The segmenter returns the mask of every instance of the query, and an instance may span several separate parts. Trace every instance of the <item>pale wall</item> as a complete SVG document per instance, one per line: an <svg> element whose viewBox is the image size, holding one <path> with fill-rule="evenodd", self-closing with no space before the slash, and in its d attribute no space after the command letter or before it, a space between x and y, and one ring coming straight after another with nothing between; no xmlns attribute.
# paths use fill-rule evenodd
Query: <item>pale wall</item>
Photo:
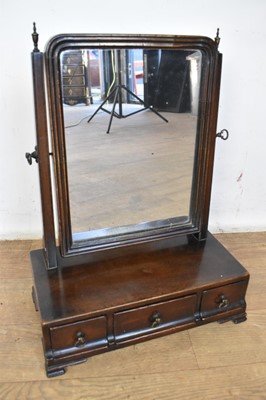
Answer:
<svg viewBox="0 0 266 400"><path fill-rule="evenodd" d="M24 156L25 152L33 150L35 143L35 133L30 53L32 49L31 35L32 29L32 21L36 21L40 38L39 45L42 50L48 38L55 34L68 32L147 33L182 34L196 34L215 37L216 28L220 27L221 38L220 51L224 54L224 58L218 129L227 128L230 132L230 140L226 142L217 141L210 220L211 231L227 230L226 231L262 230L266 228L266 130L265 126L266 108L266 26L265 22L266 4L265 0L225 0L218 2L211 0L191 0L186 2L178 0L146 0L130 2L119 0L108 1L70 0L25 1L1 0L0 11L1 55L1 95L0 113L1 135L0 178L0 239L25 238L41 237L42 232L41 223L37 166L28 167Z"/></svg>

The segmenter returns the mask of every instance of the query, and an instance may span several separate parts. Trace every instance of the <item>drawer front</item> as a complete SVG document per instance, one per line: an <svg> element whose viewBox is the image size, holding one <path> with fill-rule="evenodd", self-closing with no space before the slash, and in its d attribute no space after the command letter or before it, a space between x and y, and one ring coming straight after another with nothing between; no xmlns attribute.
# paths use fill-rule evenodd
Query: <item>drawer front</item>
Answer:
<svg viewBox="0 0 266 400"><path fill-rule="evenodd" d="M85 72L84 66L80 65L76 66L72 66L64 65L63 68L63 72L62 70L63 77L71 76L71 77L80 75L83 76L84 76Z"/></svg>
<svg viewBox="0 0 266 400"><path fill-rule="evenodd" d="M245 295L247 287L247 281L241 281L239 282L222 286L217 288L204 291L203 293L201 305L201 316L203 319L218 313L222 313L230 311L237 308L241 308L245 309Z"/></svg>
<svg viewBox="0 0 266 400"><path fill-rule="evenodd" d="M82 63L82 53L80 52L67 52L63 57L63 63L66 64L77 64Z"/></svg>
<svg viewBox="0 0 266 400"><path fill-rule="evenodd" d="M148 334L158 330L170 328L185 323L193 321L195 317L197 295L192 295L181 298L167 301L139 308L116 313L114 316L114 333L116 341L125 340L135 336L140 336L144 334Z"/></svg>
<svg viewBox="0 0 266 400"><path fill-rule="evenodd" d="M65 352L70 352L77 351L85 349L102 347L107 345L107 328L106 317L102 316L97 318L86 320L72 324L68 324L56 327L50 328L50 333L52 348L56 351L65 349Z"/></svg>
<svg viewBox="0 0 266 400"><path fill-rule="evenodd" d="M85 97L86 95L86 91L84 87L76 87L72 86L74 87L64 87L63 90L63 96L66 97L72 96L73 97Z"/></svg>
<svg viewBox="0 0 266 400"><path fill-rule="evenodd" d="M71 77L72 76L68 77L63 77L63 85L70 86L84 86L85 84L85 78L82 76L75 76Z"/></svg>

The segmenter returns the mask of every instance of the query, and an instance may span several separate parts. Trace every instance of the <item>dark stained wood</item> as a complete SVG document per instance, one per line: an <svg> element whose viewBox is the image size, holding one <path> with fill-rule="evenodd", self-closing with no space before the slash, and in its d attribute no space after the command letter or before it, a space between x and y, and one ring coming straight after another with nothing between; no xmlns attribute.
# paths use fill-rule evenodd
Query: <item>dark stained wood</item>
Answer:
<svg viewBox="0 0 266 400"><path fill-rule="evenodd" d="M49 150L47 124L44 78L43 53L34 51L32 54L32 65L34 90L35 112L35 116L37 135L37 141L38 157L41 197L42 212L44 233L44 248L47 265L47 268L53 268L57 266L56 252L55 249L56 243L55 238L54 219L52 197L51 181L49 155Z"/></svg>
<svg viewBox="0 0 266 400"><path fill-rule="evenodd" d="M82 350L87 347L96 347L94 346L103 347L107 347L107 339L106 316L100 316L100 317L87 320L83 320L80 322L69 324L62 326L57 326L50 329L51 341L51 345L55 352L64 354L73 349L73 344L75 347L75 352L77 348L82 348Z"/></svg>
<svg viewBox="0 0 266 400"><path fill-rule="evenodd" d="M114 333L116 341L127 340L133 337L136 337L140 335L144 335L165 329L181 325L185 323L192 322L195 318L197 299L195 294L189 296L185 296L180 298L168 300L150 305L136 308L116 313L114 316Z"/></svg>
<svg viewBox="0 0 266 400"><path fill-rule="evenodd" d="M134 243L192 233L200 240L205 240L207 231L214 151L215 142L221 66L221 59L215 42L209 38L197 36L172 36L134 35L95 35L91 34L85 35L74 34L72 35L59 35L51 39L45 52L45 58L47 70L49 97L51 101L51 121L53 128L53 135L54 155L56 178L59 227L59 240L60 250L63 255L78 254L108 247L114 247ZM68 177L65 133L60 78L60 54L65 50L80 48L113 48L117 49L138 48L150 48L173 49L201 51L202 55L202 68L198 123L198 127L193 178L193 185L189 221L185 223L172 226L167 225L154 229L152 223L144 231L133 234L114 235L108 240L96 237L94 241L90 240L83 240L78 243L73 243L70 215L71 215L68 185Z"/></svg>
<svg viewBox="0 0 266 400"><path fill-rule="evenodd" d="M222 54L217 52L217 56L212 59L213 65L213 69L211 69L209 78L212 82L209 86L210 93L208 98L210 101L209 109L203 118L205 124L207 125L203 129L206 135L205 142L202 146L200 139L197 147L198 151L199 162L195 165L194 180L192 186L191 213L194 214L196 209L196 214L200 215L199 226L199 231L195 236L200 240L205 240L208 230L208 224L212 181L214 157L216 140L216 129L218 114L219 99L222 63ZM200 169L203 168L204 172Z"/></svg>
<svg viewBox="0 0 266 400"><path fill-rule="evenodd" d="M206 242L199 242L195 240L193 244L185 237L165 241L164 246L148 245L137 246L134 253L124 248L119 257L107 252L85 264L69 267L61 267L53 271L46 271L42 253L39 249L31 253L37 301L41 317L44 337L44 352L48 364L47 371L55 373L60 364L60 370L74 360L78 361L100 352L185 329L216 320L235 319L246 314L245 294L249 277L248 273L210 233ZM78 332L84 334L84 344L76 345ZM224 305L220 306L224 296L227 300Z"/></svg>

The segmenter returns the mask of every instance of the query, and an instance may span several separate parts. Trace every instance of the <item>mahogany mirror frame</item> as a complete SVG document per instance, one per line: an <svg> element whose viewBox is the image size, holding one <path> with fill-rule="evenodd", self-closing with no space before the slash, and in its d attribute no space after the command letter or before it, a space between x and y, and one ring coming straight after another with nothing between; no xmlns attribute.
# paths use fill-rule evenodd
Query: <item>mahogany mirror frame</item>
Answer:
<svg viewBox="0 0 266 400"><path fill-rule="evenodd" d="M46 255L47 268L57 267L61 257L84 255L92 251L97 251L183 235L193 235L199 240L205 240L207 235L215 144L222 56L218 50L219 39L214 40L201 36L137 35L80 34L66 34L53 37L49 42L44 53L39 52L36 41L32 57L33 68L38 150L44 231L44 247ZM111 240L82 241L73 243L70 219L70 210L65 137L62 104L62 90L60 82L60 54L67 49L95 48L100 49L113 48L118 49L137 48L190 49L201 52L204 61L202 70L198 122L198 131L196 136L195 155L190 206L190 221L174 228L161 227L147 230L141 235L133 233L118 235ZM52 156L55 175L56 198L59 233L59 250L56 245L55 230L55 220L53 206L53 195L50 171L50 156ZM48 106L50 117L51 141L51 149L47 125L46 106L46 95L48 99Z"/></svg>

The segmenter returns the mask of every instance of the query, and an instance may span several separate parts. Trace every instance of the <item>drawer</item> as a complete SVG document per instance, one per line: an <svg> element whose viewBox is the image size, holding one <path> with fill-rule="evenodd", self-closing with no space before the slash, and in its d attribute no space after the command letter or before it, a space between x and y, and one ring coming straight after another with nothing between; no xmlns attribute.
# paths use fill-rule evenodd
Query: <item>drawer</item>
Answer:
<svg viewBox="0 0 266 400"><path fill-rule="evenodd" d="M83 76L73 76L68 77L63 77L63 85L74 86L84 86L85 84L85 77Z"/></svg>
<svg viewBox="0 0 266 400"><path fill-rule="evenodd" d="M82 63L82 53L80 52L67 52L67 53L63 55L63 63L66 64L77 64Z"/></svg>
<svg viewBox="0 0 266 400"><path fill-rule="evenodd" d="M102 316L96 318L82 321L70 324L50 328L50 334L52 347L54 351L65 350L64 352L70 352L93 348L103 347L107 345L107 328L106 317Z"/></svg>
<svg viewBox="0 0 266 400"><path fill-rule="evenodd" d="M75 97L83 97L87 94L86 93L85 87L72 87L67 86L63 87L63 96L66 97L70 96Z"/></svg>
<svg viewBox="0 0 266 400"><path fill-rule="evenodd" d="M84 66L80 65L69 66L67 65L63 65L63 68L62 73L63 77L71 76L77 76L79 75L84 76L85 72Z"/></svg>
<svg viewBox="0 0 266 400"><path fill-rule="evenodd" d="M114 333L116 341L125 340L135 336L139 336L151 333L155 331L169 328L193 321L195 320L195 315L197 295L192 295L184 297L150 305L117 313L114 316Z"/></svg>
<svg viewBox="0 0 266 400"><path fill-rule="evenodd" d="M204 291L202 296L201 309L200 315L203 319L218 313L223 313L238 308L245 308L245 295L247 287L247 281L240 281L235 283Z"/></svg>

